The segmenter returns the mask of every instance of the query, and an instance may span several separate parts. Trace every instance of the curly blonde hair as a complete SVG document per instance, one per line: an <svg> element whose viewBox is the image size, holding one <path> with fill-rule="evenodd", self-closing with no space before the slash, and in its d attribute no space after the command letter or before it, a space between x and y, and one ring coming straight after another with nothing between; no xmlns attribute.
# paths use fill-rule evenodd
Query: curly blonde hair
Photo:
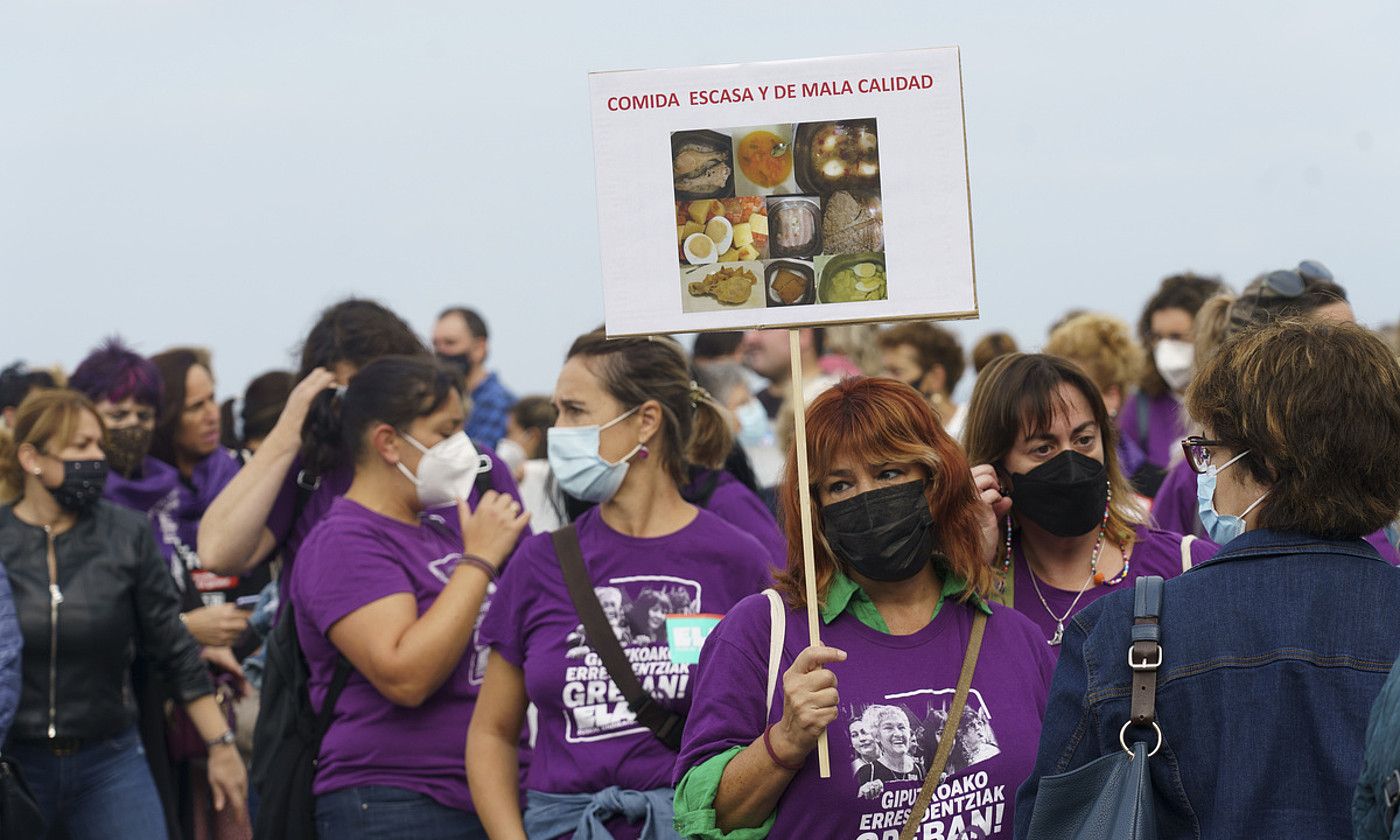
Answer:
<svg viewBox="0 0 1400 840"><path fill-rule="evenodd" d="M1130 388L1142 375L1143 353L1127 323L1110 315L1099 313L1084 313L1069 319L1055 329L1044 348L1045 353L1073 361L1086 371L1101 393L1107 393L1115 386L1124 397Z"/></svg>

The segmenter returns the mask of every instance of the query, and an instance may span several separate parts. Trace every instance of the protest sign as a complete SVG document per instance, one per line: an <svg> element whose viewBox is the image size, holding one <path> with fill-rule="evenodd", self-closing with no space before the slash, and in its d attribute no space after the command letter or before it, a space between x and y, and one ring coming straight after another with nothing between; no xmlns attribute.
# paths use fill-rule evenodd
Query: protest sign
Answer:
<svg viewBox="0 0 1400 840"><path fill-rule="evenodd" d="M977 310L959 50L947 47L883 54L673 69L593 73L590 80L606 328L609 337L775 327L790 327L792 382L804 382L796 326L926 318L975 318ZM792 388L810 645L820 644L802 387ZM831 775L825 732L817 748L820 776Z"/></svg>
<svg viewBox="0 0 1400 840"><path fill-rule="evenodd" d="M887 54L676 69L594 73L590 77L606 325L611 336L926 318L968 318L977 316L959 53L956 46Z"/></svg>

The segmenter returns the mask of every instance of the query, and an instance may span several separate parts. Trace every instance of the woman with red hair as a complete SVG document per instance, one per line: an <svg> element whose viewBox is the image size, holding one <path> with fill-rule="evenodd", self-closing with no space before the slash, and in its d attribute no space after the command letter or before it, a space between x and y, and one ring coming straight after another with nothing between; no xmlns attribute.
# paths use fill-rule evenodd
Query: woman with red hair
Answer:
<svg viewBox="0 0 1400 840"><path fill-rule="evenodd" d="M808 646L797 467L791 453L780 497L790 550L786 572L779 577L780 612L761 594L738 603L707 639L700 658L692 707L677 768L676 825L682 836L739 840L764 837L884 837L901 828L931 767L946 719L960 713L953 746L919 836L1011 838L1013 793L1032 769L1053 666L1050 651L1029 619L986 601L993 574L984 559L982 524L991 515L977 496L966 459L917 390L889 378L846 379L817 397L806 414L816 585L824 645ZM814 753L819 734L838 721L838 733L862 719L877 730L868 732L880 755L856 755L853 738L830 738L832 781L821 781ZM978 629L983 639L963 708L956 709L955 688Z"/></svg>

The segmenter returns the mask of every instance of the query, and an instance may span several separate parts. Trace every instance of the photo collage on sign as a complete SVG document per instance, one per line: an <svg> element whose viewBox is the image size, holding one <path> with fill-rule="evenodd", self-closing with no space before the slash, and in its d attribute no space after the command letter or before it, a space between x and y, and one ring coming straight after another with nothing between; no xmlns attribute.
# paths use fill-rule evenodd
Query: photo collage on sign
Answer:
<svg viewBox="0 0 1400 840"><path fill-rule="evenodd" d="M682 312L699 312L883 300L887 298L877 125L873 117L816 122L673 132L670 138Z"/></svg>

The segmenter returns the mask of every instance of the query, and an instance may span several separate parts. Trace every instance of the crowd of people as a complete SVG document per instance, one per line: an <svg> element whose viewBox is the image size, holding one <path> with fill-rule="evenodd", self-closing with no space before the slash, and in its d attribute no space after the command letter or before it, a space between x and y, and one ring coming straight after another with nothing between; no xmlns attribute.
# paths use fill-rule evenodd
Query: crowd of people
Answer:
<svg viewBox="0 0 1400 840"><path fill-rule="evenodd" d="M801 329L802 381L793 381L786 330L699 334L690 349L670 337L608 339L601 329L578 336L559 365L553 393L517 397L492 367L487 321L473 308L449 306L422 335L380 302L351 298L326 308L303 339L297 369L267 371L221 405L210 350L190 345L143 357L121 338L103 339L70 374L12 364L0 378L0 759L21 771L36 807L35 837L230 840L234 838L843 838L963 838L1034 838L1065 814L1063 778L1121 751L1145 757L1159 837L1389 836L1400 796L1400 638L1393 626L1400 609L1400 363L1384 337L1358 326L1345 290L1317 261L1258 275L1237 293L1217 278L1186 274L1164 278L1135 325L1093 310L1068 311L1029 353L998 331L968 347L929 321ZM1142 672L1151 672L1156 711L1143 715ZM797 446L805 448L810 494L800 486ZM795 405L805 405L805 441L795 441ZM1144 628L1144 591L1161 601Z"/></svg>

